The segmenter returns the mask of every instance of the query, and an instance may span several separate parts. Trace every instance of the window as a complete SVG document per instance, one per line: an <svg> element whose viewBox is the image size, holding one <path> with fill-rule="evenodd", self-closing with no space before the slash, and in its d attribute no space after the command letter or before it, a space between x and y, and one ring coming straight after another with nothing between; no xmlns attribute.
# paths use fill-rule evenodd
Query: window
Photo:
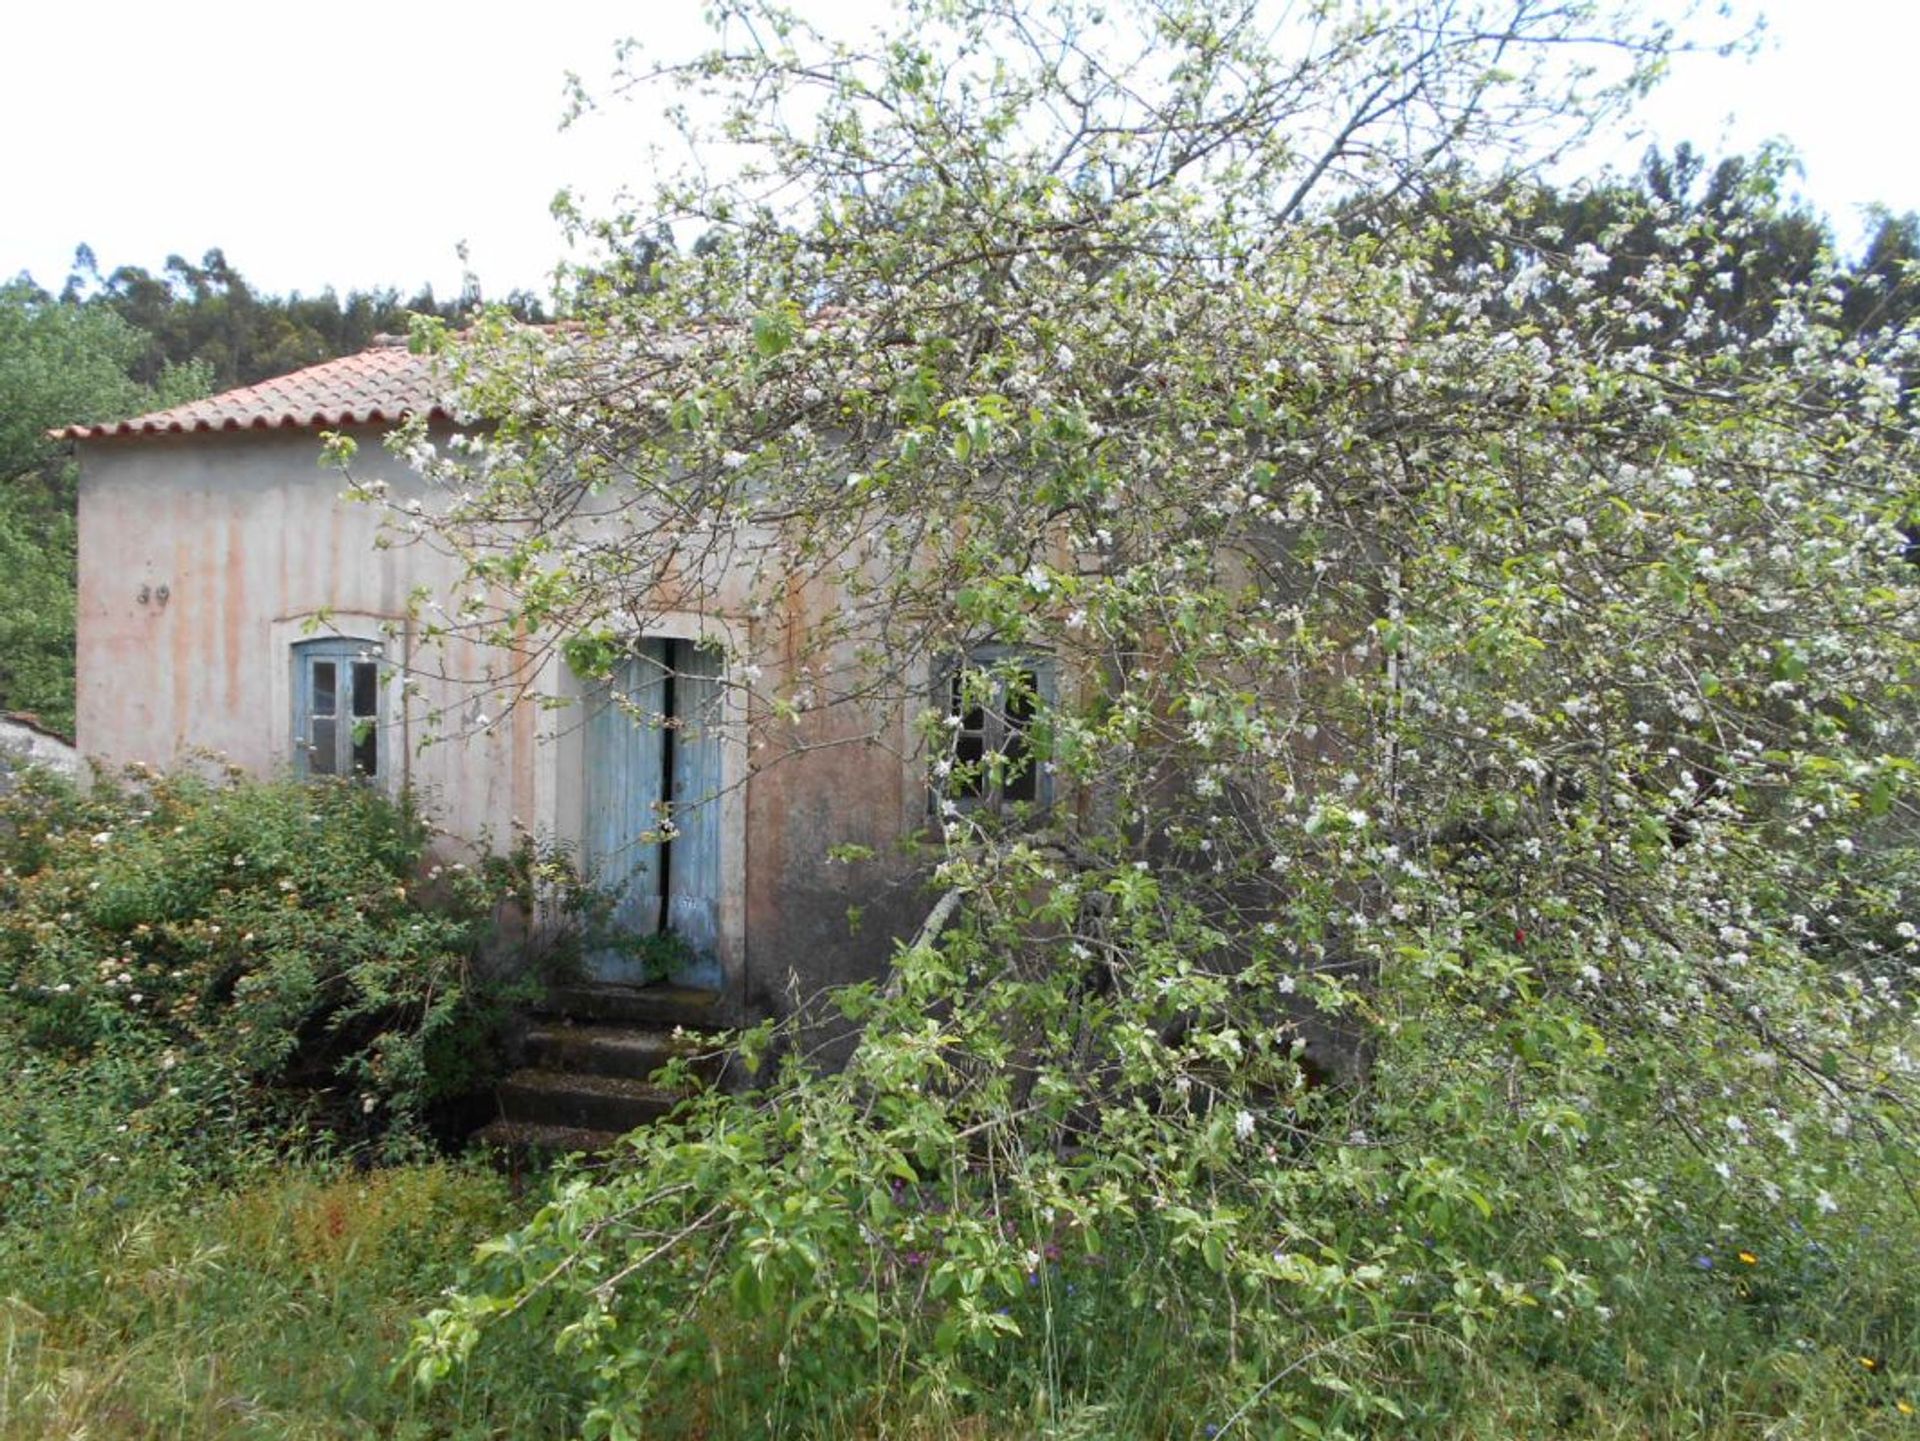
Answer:
<svg viewBox="0 0 1920 1441"><path fill-rule="evenodd" d="M1048 804L1051 800L1051 769L1035 751L1046 709L1055 699L1054 665L1049 658L1011 647L992 645L973 648L964 660L936 669L936 703L945 715L951 742L948 764L940 769L939 797L964 809L999 808L1006 804Z"/></svg>
<svg viewBox="0 0 1920 1441"><path fill-rule="evenodd" d="M346 776L377 780L382 773L382 742L380 732L380 646L348 637L302 641L293 646L293 752L296 771L303 776Z"/></svg>

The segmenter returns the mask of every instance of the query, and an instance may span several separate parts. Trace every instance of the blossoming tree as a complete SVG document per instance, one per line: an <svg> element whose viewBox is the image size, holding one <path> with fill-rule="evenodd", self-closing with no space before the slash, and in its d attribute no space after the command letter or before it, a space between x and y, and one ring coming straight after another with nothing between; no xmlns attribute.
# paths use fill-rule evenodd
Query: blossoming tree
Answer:
<svg viewBox="0 0 1920 1441"><path fill-rule="evenodd" d="M798 573L828 581L844 602L805 644L857 648L859 666L742 680L763 725L827 704L925 708L917 663L992 642L1014 657L963 682L1022 716L1022 748L956 753L926 716L935 787L974 791L1044 765L1065 805L946 806L933 830L935 915L885 983L836 998L865 1029L850 1064L827 1076L799 1067L634 1142L640 1162L545 1212L418 1341L423 1374L444 1372L502 1309L557 1308L615 1432L704 1350L676 1351L722 1294L772 1328L805 1313L809 1396L840 1396L884 1373L961 1383L1055 1325L1044 1274L1059 1257L1125 1256L1126 1295L1184 1315L1235 1416L1390 1412L1379 1359L1398 1337L1617 1308L1620 1279L1717 1217L1820 1226L1846 1195L1912 1200L1911 686L1914 680L1912 333L1851 330L1835 278L1770 285L1764 326L1717 303L1765 262L1737 217L1655 203L1616 228L1657 242L1631 256L1533 224L1514 170L1610 119L1676 42L1610 8L1532 0L1413 0L1391 7L917 0L864 46L837 43L768 3L721 5L717 48L689 65L628 64L622 89L671 89L695 158L614 217L577 223L611 258L579 276L572 324L536 333L487 320L452 348L472 409L496 425L462 454L415 452L448 494L415 528L467 557L476 586L456 629L569 638L576 662L673 591L745 575L766 599ZM1059 666L1058 694L1020 698L1027 654Z"/></svg>

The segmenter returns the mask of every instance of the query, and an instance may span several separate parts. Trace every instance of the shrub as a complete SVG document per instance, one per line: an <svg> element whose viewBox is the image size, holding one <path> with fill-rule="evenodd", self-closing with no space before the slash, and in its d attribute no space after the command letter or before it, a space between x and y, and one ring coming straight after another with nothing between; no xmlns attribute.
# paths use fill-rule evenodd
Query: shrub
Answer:
<svg viewBox="0 0 1920 1441"><path fill-rule="evenodd" d="M507 878L500 867L422 872L428 830L405 808L361 787L143 777L86 796L37 780L0 802L0 1056L14 1076L14 1120L0 1135L0 1210L91 1184L131 1162L150 1185L169 1174L218 1175L240 1164L250 1142L277 1145L292 1136L401 1150L417 1142L433 1106L485 1082L497 1050L489 1043L506 992L475 967Z"/></svg>

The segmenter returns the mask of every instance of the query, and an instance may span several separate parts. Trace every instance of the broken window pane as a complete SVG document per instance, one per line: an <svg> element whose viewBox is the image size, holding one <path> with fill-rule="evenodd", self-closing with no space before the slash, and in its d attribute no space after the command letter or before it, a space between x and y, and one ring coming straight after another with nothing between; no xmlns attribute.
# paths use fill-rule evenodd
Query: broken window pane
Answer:
<svg viewBox="0 0 1920 1441"><path fill-rule="evenodd" d="M1021 673L1005 693L1005 715L1010 730L1023 730L1034 716L1038 689L1038 678L1035 672L1026 671Z"/></svg>
<svg viewBox="0 0 1920 1441"><path fill-rule="evenodd" d="M987 779L982 765L986 752L984 738L978 734L968 735L963 733L956 740L953 756L959 773L955 775L952 788L955 794L963 796L975 796L985 793Z"/></svg>
<svg viewBox="0 0 1920 1441"><path fill-rule="evenodd" d="M316 716L334 716L337 712L337 696L336 663L331 660L315 660L312 665L312 690L311 711Z"/></svg>
<svg viewBox="0 0 1920 1441"><path fill-rule="evenodd" d="M337 722L333 717L316 715L312 721L312 734L308 758L308 770L312 775L337 775L336 752ZM328 670L333 669L329 663Z"/></svg>
<svg viewBox="0 0 1920 1441"><path fill-rule="evenodd" d="M1037 794L1036 781L1037 769L1030 761L1025 733L1034 716L1038 683L1038 676L1030 671L1021 674L1004 694L1000 751L1007 763L1001 788L1002 795L1009 800L1034 800Z"/></svg>
<svg viewBox="0 0 1920 1441"><path fill-rule="evenodd" d="M352 767L355 774L366 776L376 775L378 771L378 732L376 724L371 720L365 720L354 726L352 750Z"/></svg>
<svg viewBox="0 0 1920 1441"><path fill-rule="evenodd" d="M999 793L1004 799L1017 801L1033 801L1037 794L1037 769L1025 758L1025 748L1023 744L1016 746L1010 745L1005 754L1006 761Z"/></svg>

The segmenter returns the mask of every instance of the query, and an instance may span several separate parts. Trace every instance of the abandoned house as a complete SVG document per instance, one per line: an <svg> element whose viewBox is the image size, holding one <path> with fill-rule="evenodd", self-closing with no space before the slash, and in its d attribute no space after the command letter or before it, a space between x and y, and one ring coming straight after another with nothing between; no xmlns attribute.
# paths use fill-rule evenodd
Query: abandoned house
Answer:
<svg viewBox="0 0 1920 1441"><path fill-rule="evenodd" d="M340 473L321 464L323 430L359 436L358 472L385 482L392 497L425 496L425 481L379 442L402 415L426 415L437 435L454 433L429 358L386 344L278 379L118 423L65 429L79 459L78 747L97 761L173 767L208 753L258 775L352 776L393 791L408 788L453 841L500 846L519 828L567 846L591 879L619 896L618 922L634 935L677 935L678 982L711 992L715 1021L736 1022L782 1011L785 997L875 973L927 910L927 899L892 843L928 822L927 772L904 714L885 744L834 744L846 722L825 708L796 728L792 755L750 758L721 668L746 655L772 669L781 663L780 637L833 599L795 586L785 616L729 617L724 601L697 614L665 613L632 638L611 683L630 704L609 704L609 685L581 682L552 649L536 664L536 688L570 704L477 710L503 658L482 645L428 646L417 636L410 598L446 594L461 580L458 563L426 545L380 546L381 513L343 497ZM976 709L956 716L961 751L1018 742ZM613 986L638 980L629 948L591 957L595 979ZM870 846L880 859L846 864L829 859L832 845Z"/></svg>

